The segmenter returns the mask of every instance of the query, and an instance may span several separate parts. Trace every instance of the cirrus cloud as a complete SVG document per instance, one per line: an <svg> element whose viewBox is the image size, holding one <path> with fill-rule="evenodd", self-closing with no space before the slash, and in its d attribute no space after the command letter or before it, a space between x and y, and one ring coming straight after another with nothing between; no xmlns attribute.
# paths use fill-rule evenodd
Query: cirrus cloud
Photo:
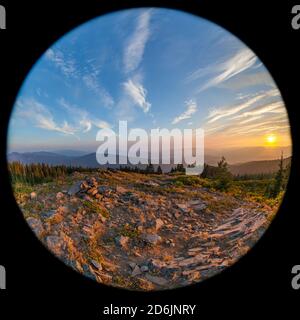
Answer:
<svg viewBox="0 0 300 320"><path fill-rule="evenodd" d="M150 110L151 106L151 102L150 104L146 99L147 95L147 91L143 86L142 84L138 82L131 79L130 79L124 83L123 84L124 89L128 96L131 98L135 105L139 107L146 113Z"/></svg>
<svg viewBox="0 0 300 320"><path fill-rule="evenodd" d="M186 101L186 110L181 114L173 119L172 124L176 124L183 120L191 118L191 117L197 110L197 105L195 101L193 100L188 100L190 101Z"/></svg>

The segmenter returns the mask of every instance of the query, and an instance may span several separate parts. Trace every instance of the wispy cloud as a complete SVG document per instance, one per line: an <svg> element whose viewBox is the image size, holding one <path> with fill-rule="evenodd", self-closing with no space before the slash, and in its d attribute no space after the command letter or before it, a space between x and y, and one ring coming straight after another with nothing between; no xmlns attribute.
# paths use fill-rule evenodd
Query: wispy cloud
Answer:
<svg viewBox="0 0 300 320"><path fill-rule="evenodd" d="M262 85L270 87L276 87L276 85L267 71L263 71L259 72L255 71L254 73L248 74L241 74L237 77L233 77L227 81L222 83L223 84L219 84L220 87L235 90L240 90L244 88L248 88L252 86L258 86ZM253 66L254 70L255 66Z"/></svg>
<svg viewBox="0 0 300 320"><path fill-rule="evenodd" d="M87 88L94 92L95 94L100 96L105 106L111 107L114 103L114 99L112 97L104 87L102 87L97 79L97 74L95 73L91 73L83 76L82 78Z"/></svg>
<svg viewBox="0 0 300 320"><path fill-rule="evenodd" d="M63 121L63 123L59 124L55 121L53 116L46 106L40 103L34 99L28 99L24 100L17 100L17 115L27 119L33 123L36 127L47 130L59 132L68 135L75 135L77 129L69 124L67 121Z"/></svg>
<svg viewBox="0 0 300 320"><path fill-rule="evenodd" d="M100 74L100 67L95 65L95 63L91 60L87 60L84 67L76 62L75 58L66 57L62 50L49 48L45 54L47 59L55 64L55 66L59 68L63 75L70 79L76 79L76 81L82 80L87 89L91 91L99 97L105 107L111 107L114 103L114 99L105 88L101 85L99 80Z"/></svg>
<svg viewBox="0 0 300 320"><path fill-rule="evenodd" d="M181 114L173 119L172 124L176 124L183 120L191 118L191 117L197 110L197 105L195 101L193 100L188 100L190 101L186 101L186 110Z"/></svg>
<svg viewBox="0 0 300 320"><path fill-rule="evenodd" d="M219 62L197 70L190 74L187 78L188 81L196 80L205 76L209 76L209 80L203 85L198 89L201 91L211 87L217 86L229 79L246 70L255 65L257 59L254 53L250 49L246 48L242 48L232 56L225 61Z"/></svg>
<svg viewBox="0 0 300 320"><path fill-rule="evenodd" d="M110 128L111 126L109 123L90 114L85 110L84 109L69 103L63 98L62 98L57 102L68 111L70 115L74 117L74 120L78 122L78 129L84 133L88 132L92 129L92 125L100 129L106 128Z"/></svg>
<svg viewBox="0 0 300 320"><path fill-rule="evenodd" d="M257 117L257 116L269 113L285 113L285 111L284 106L282 101L279 101L261 106L259 106L255 108L250 111L245 112L232 118L233 119L237 119L253 117L253 116Z"/></svg>
<svg viewBox="0 0 300 320"><path fill-rule="evenodd" d="M251 106L265 97L265 94L262 94L255 96L239 104L229 107L223 107L215 109L209 112L208 119L208 123L212 123L223 118L229 117L234 115Z"/></svg>
<svg viewBox="0 0 300 320"><path fill-rule="evenodd" d="M147 96L147 91L143 86L143 85L135 80L130 79L124 83L123 84L124 89L128 96L131 97L132 101L146 113L150 110L151 107L151 103L150 103L146 100Z"/></svg>
<svg viewBox="0 0 300 320"><path fill-rule="evenodd" d="M272 89L265 92L261 92L255 96L245 97L242 102L231 107L222 107L211 111L207 117L208 121L204 127L206 135L216 137L220 135L224 138L224 135L231 138L235 136L255 136L267 133L274 132L288 134L289 126L288 118L284 104L277 89Z"/></svg>
<svg viewBox="0 0 300 320"><path fill-rule="evenodd" d="M56 67L60 69L63 74L67 77L77 77L76 67L75 60L72 58L67 58L62 51L57 49L55 50L51 48L47 50L45 54L46 58L54 63Z"/></svg>
<svg viewBox="0 0 300 320"><path fill-rule="evenodd" d="M146 44L150 36L150 29L151 9L141 13L138 18L135 29L132 35L128 40L124 52L124 69L125 73L131 72L137 69L140 64L142 60Z"/></svg>

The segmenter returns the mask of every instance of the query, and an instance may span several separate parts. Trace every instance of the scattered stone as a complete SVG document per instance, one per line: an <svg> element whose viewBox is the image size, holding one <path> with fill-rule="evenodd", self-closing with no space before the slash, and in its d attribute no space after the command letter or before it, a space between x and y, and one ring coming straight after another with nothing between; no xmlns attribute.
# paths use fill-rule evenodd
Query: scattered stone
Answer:
<svg viewBox="0 0 300 320"><path fill-rule="evenodd" d="M157 285L162 286L166 286L168 283L168 281L164 278L156 276L153 276L149 274L145 274L147 275L145 277L150 281Z"/></svg>
<svg viewBox="0 0 300 320"><path fill-rule="evenodd" d="M31 192L30 195L30 199L33 200L37 198L37 193L35 192Z"/></svg>
<svg viewBox="0 0 300 320"><path fill-rule="evenodd" d="M122 193L126 193L129 191L127 189L121 186L117 186L116 188L116 192L119 193L124 194Z"/></svg>
<svg viewBox="0 0 300 320"><path fill-rule="evenodd" d="M40 237L44 231L44 229L41 221L38 219L32 217L28 217L26 221L37 236Z"/></svg>
<svg viewBox="0 0 300 320"><path fill-rule="evenodd" d="M98 193L98 189L95 187L92 188L88 190L87 189L87 193L93 196L97 194Z"/></svg>
<svg viewBox="0 0 300 320"><path fill-rule="evenodd" d="M160 236L156 234L143 234L142 237L144 241L152 245L154 245L158 244L162 240Z"/></svg>
<svg viewBox="0 0 300 320"><path fill-rule="evenodd" d="M148 264L150 269L155 270L163 268L166 266L166 263L160 260L156 259L151 259Z"/></svg>
<svg viewBox="0 0 300 320"><path fill-rule="evenodd" d="M177 204L177 206L183 213L187 213L189 211L187 205L185 204Z"/></svg>
<svg viewBox="0 0 300 320"><path fill-rule="evenodd" d="M196 255L197 256L187 258L179 262L179 266L181 267L185 267L188 266L202 262L205 262L205 259L206 257L200 254Z"/></svg>
<svg viewBox="0 0 300 320"><path fill-rule="evenodd" d="M138 265L137 264L133 270L131 275L133 276L137 276L137 275L141 274L141 271Z"/></svg>
<svg viewBox="0 0 300 320"><path fill-rule="evenodd" d="M50 251L51 251L58 256L62 256L63 252L64 244L64 242L62 238L58 236L48 236L46 239L46 244Z"/></svg>
<svg viewBox="0 0 300 320"><path fill-rule="evenodd" d="M64 215L68 214L69 212L70 214L70 208L67 206L59 206L57 210L57 213Z"/></svg>
<svg viewBox="0 0 300 320"><path fill-rule="evenodd" d="M208 206L204 203L197 205L193 207L193 210L197 212L198 211L202 211L206 209L207 207Z"/></svg>
<svg viewBox="0 0 300 320"><path fill-rule="evenodd" d="M136 251L134 251L133 254L137 257L142 257L142 255Z"/></svg>
<svg viewBox="0 0 300 320"><path fill-rule="evenodd" d="M175 244L173 239L167 239L166 242L166 244L170 246L171 247L175 247Z"/></svg>
<svg viewBox="0 0 300 320"><path fill-rule="evenodd" d="M72 186L68 191L68 195L72 196L80 192L81 190L81 186L82 182L80 181L78 182L77 182L73 185Z"/></svg>
<svg viewBox="0 0 300 320"><path fill-rule="evenodd" d="M161 186L157 183L152 181L149 181L144 184L146 185L156 187L157 187Z"/></svg>
<svg viewBox="0 0 300 320"><path fill-rule="evenodd" d="M159 219L156 219L155 224L155 228L157 232L164 224L164 223L161 219L157 218Z"/></svg>
<svg viewBox="0 0 300 320"><path fill-rule="evenodd" d="M89 187L89 183L88 185L87 181L83 181L81 185L81 189L88 189Z"/></svg>
<svg viewBox="0 0 300 320"><path fill-rule="evenodd" d="M200 272L199 271L191 270L187 270L182 272L182 275L187 277L188 279L188 280L192 281L199 280L201 276Z"/></svg>
<svg viewBox="0 0 300 320"><path fill-rule="evenodd" d="M115 238L117 244L124 248L126 248L129 240L129 237L123 236L122 235Z"/></svg>
<svg viewBox="0 0 300 320"><path fill-rule="evenodd" d="M181 214L178 212L176 212L175 211L174 216L177 220L181 217Z"/></svg>
<svg viewBox="0 0 300 320"><path fill-rule="evenodd" d="M41 213L41 217L45 219L47 219L52 217L56 214L56 210L49 210L51 211L43 212Z"/></svg>
<svg viewBox="0 0 300 320"><path fill-rule="evenodd" d="M134 262L129 262L129 267L130 265L131 269L134 269L137 264Z"/></svg>
<svg viewBox="0 0 300 320"><path fill-rule="evenodd" d="M102 194L103 194L107 192L111 191L110 187L106 186L99 186L98 188L98 192Z"/></svg>
<svg viewBox="0 0 300 320"><path fill-rule="evenodd" d="M96 268L96 269L101 271L102 269L102 265L96 261L95 260L91 260L92 266Z"/></svg>
<svg viewBox="0 0 300 320"><path fill-rule="evenodd" d="M142 225L141 225L137 227L137 230L140 232L144 231L142 230L144 229Z"/></svg>
<svg viewBox="0 0 300 320"><path fill-rule="evenodd" d="M58 192L56 195L56 199L59 200L61 200L64 196L65 195L61 192Z"/></svg>
<svg viewBox="0 0 300 320"><path fill-rule="evenodd" d="M146 265L144 265L140 267L141 272L147 272L149 269L150 268Z"/></svg>

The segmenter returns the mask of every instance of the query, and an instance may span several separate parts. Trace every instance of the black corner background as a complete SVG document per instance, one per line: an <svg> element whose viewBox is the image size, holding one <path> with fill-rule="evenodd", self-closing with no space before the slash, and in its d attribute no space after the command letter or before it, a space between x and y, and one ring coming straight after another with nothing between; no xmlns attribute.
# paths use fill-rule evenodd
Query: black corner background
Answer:
<svg viewBox="0 0 300 320"><path fill-rule="evenodd" d="M284 311L287 319L289 313L296 312L300 301L300 291L293 290L291 286L291 270L293 265L300 264L300 214L298 197L300 176L299 147L300 108L298 102L300 66L300 30L293 30L291 26L291 8L298 3L281 0L272 2L254 1L213 1L209 0L132 1L108 1L86 0L82 2L60 1L27 1L22 2L12 1L0 1L7 11L7 30L0 30L0 147L0 264L5 266L7 273L7 290L0 290L0 310L6 306L9 313L8 319L19 316L42 319L47 316L69 319L78 316L87 319L101 319L103 305L115 304L130 305L143 305L152 303L169 304L198 304L198 317L206 313L213 317L219 315L239 318L251 314L258 316L276 314L280 311ZM156 293L138 293L105 287L88 280L67 267L48 252L36 238L24 222L11 192L6 169L6 133L10 111L17 93L29 70L42 53L57 39L72 28L100 14L119 9L140 6L161 6L180 9L200 15L221 25L244 41L259 57L269 70L278 86L288 109L292 129L293 145L292 172L286 197L276 218L267 232L251 252L236 264L218 276L192 287Z"/></svg>

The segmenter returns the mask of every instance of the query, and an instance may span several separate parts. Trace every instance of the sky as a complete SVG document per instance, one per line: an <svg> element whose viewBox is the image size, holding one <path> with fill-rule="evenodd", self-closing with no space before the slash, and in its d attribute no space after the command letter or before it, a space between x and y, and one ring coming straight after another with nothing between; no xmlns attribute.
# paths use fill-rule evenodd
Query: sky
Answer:
<svg viewBox="0 0 300 320"><path fill-rule="evenodd" d="M156 128L203 128L205 133L205 148L212 149L263 146L270 147L291 145L287 113L279 91L270 75L255 53L233 35L215 24L195 16L178 11L166 9L145 8L120 11L94 19L80 26L64 36L46 51L34 66L24 82L15 103L9 127L8 152L69 149L95 151L99 144L96 140L97 131L102 128L110 128L118 132L118 120L128 120L128 128L142 128L148 130Z"/></svg>

